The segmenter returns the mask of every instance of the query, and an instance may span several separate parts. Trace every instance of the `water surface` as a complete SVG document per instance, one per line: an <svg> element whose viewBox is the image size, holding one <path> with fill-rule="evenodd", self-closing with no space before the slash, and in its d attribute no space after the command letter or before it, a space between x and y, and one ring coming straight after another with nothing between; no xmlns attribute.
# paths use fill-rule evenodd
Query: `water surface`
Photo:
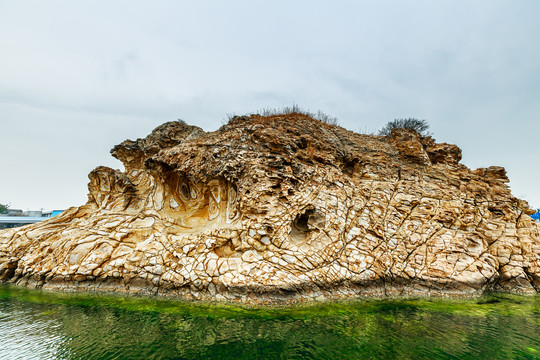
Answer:
<svg viewBox="0 0 540 360"><path fill-rule="evenodd" d="M471 359L540 359L540 296L524 297L505 295L494 295L474 300L408 299L372 300L270 308L252 308L218 304L200 304L144 297L85 294L71 294L33 291L0 284L0 359Z"/></svg>

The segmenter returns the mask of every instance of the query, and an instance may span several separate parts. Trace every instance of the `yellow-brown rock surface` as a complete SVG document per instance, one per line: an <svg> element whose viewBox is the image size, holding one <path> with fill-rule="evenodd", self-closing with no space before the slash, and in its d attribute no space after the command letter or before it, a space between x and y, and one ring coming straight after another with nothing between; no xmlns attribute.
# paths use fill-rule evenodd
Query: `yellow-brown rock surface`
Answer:
<svg viewBox="0 0 540 360"><path fill-rule="evenodd" d="M530 293L540 291L540 227L532 221L527 203L511 196L505 170L497 166L472 171L460 164L461 150L455 145L439 144L410 130L397 129L388 137L362 135L297 114L236 117L217 131L209 133L177 121L157 127L147 138L120 143L110 152L124 163L125 172L100 166L90 174L88 203L44 222L0 232L0 281L52 289L109 291L173 295L193 299L226 299L260 303L312 299L399 295L477 295L490 290Z"/></svg>

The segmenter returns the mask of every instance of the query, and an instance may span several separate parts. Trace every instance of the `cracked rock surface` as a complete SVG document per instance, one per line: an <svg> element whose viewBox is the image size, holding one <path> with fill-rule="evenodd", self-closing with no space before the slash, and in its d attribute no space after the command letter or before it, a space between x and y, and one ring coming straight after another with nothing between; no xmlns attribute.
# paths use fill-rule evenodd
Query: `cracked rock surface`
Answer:
<svg viewBox="0 0 540 360"><path fill-rule="evenodd" d="M470 296L493 290L532 294L540 291L540 228L529 215L533 212L526 202L511 195L504 167L493 167L471 170L459 163L462 151L455 145L438 143L411 130L396 129L387 137L357 134L297 113L264 117L259 115L236 117L215 132L205 133L202 129L179 122L164 123L144 139L128 140L114 147L110 153L124 163L125 172L100 166L90 173L88 203L43 222L0 232L0 281L47 289L161 294L199 300L232 300L254 303L294 302L303 300L402 295Z"/></svg>

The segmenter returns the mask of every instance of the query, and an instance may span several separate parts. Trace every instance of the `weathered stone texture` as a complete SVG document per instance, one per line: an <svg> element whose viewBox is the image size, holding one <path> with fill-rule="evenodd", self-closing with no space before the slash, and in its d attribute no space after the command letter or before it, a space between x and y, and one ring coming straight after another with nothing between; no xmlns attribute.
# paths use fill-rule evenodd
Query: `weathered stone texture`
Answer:
<svg viewBox="0 0 540 360"><path fill-rule="evenodd" d="M167 294L194 299L228 299L252 302L296 301L311 299L398 295L477 295L490 289L533 294L540 290L540 227L528 216L531 212L526 202L511 196L505 171L501 166L471 171L460 163L461 151L456 145L436 144L431 137L422 138L414 131L399 129L387 137L361 135L297 114L264 117L257 115L235 118L216 132L206 134L199 128L179 122L167 123L155 129L147 138L124 142L110 151L125 165L125 172L100 166L89 174L89 202L44 222L0 232L0 281L45 288Z"/></svg>

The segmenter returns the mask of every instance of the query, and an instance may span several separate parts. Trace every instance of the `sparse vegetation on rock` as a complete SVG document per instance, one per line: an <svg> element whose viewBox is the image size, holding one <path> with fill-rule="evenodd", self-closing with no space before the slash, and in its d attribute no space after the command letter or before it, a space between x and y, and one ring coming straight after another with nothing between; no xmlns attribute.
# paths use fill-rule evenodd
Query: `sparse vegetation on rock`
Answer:
<svg viewBox="0 0 540 360"><path fill-rule="evenodd" d="M313 112L300 108L297 104L292 104L294 105L281 108L264 108L259 110L254 113L254 115L259 115L265 117L279 116L288 115L294 116L295 115L304 115L312 119L320 121L326 124L333 125L339 125L339 122L337 118L329 115L319 110L317 112ZM234 115L230 115L229 120L238 116Z"/></svg>
<svg viewBox="0 0 540 360"><path fill-rule="evenodd" d="M423 137L432 135L428 132L429 126L427 120L421 120L414 118L403 118L401 119L395 119L389 122L379 131L379 135L384 136L389 136L393 129L408 129L413 130Z"/></svg>

